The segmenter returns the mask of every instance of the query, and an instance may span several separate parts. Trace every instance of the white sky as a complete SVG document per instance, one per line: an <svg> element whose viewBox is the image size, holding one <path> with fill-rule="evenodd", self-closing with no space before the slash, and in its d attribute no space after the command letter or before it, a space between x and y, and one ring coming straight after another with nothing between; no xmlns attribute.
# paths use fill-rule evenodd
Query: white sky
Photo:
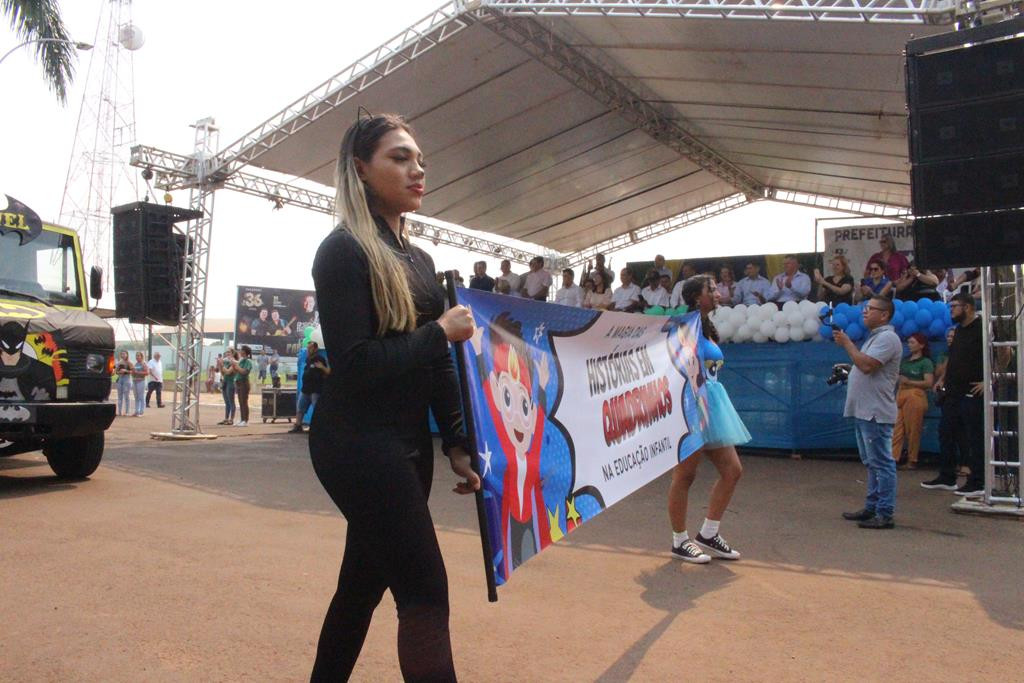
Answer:
<svg viewBox="0 0 1024 683"><path fill-rule="evenodd" d="M313 1L287 3L244 0L137 0L132 7L134 23L145 33L146 43L134 56L137 143L189 155L194 145L191 122L213 115L221 131L220 144L227 145L329 77L441 5L442 0L389 0L377 3ZM276 211L264 200L222 190L216 197L208 294L207 317L234 317L235 287L240 284L312 289L310 270L315 249L332 224L328 216L293 208ZM48 221L57 220L83 92L91 53L81 53L76 81L69 94L68 107L62 108L45 86L30 49L21 48L0 64L0 83L5 91L3 161L0 165L0 190L26 203ZM762 202L612 254L612 264L651 259L656 252L674 258L814 250L815 217L841 215L831 212ZM98 17L106 0L62 1L64 21L74 39L93 43ZM440 269L456 268L468 275L479 255L454 248L424 244ZM18 43L6 25L0 29L0 55ZM187 206L187 192L177 192L173 203ZM487 258L490 274L497 274L498 262ZM127 196L116 198L119 204L143 198ZM104 297L104 305L113 306L113 297Z"/></svg>

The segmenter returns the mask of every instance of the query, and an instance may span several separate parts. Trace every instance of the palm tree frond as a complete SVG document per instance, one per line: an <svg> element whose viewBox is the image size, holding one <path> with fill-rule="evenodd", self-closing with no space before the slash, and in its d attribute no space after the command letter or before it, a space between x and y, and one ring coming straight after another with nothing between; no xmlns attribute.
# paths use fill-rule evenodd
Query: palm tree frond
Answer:
<svg viewBox="0 0 1024 683"><path fill-rule="evenodd" d="M66 103L67 89L74 77L75 48L61 18L59 7L56 0L0 0L0 10L10 17L11 27L22 40L48 40L36 43L34 49L37 61L41 62L48 86L62 104Z"/></svg>

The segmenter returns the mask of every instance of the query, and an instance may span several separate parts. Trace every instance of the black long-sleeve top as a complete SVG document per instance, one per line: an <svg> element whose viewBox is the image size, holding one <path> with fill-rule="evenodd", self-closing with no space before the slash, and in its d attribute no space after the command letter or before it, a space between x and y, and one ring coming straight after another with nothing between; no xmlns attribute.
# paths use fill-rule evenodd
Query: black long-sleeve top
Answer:
<svg viewBox="0 0 1024 683"><path fill-rule="evenodd" d="M426 252L399 239L382 219L376 219L380 235L403 261L417 312L417 329L409 333L390 332L382 337L376 334L378 322L373 303L367 258L356 240L344 227L335 230L323 240L316 254L312 270L325 346L332 369L313 415L311 446L329 444L331 456L341 462L372 461L376 452L386 452L396 440L404 444L430 444L428 409L433 409L445 450L464 443L458 384L444 331L437 320L445 310L445 292L436 281L433 261Z"/></svg>

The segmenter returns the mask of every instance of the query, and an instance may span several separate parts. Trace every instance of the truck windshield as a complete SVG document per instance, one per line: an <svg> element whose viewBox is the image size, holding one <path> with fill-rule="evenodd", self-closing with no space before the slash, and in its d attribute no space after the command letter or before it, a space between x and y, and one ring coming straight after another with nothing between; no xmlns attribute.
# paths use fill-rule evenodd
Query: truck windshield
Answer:
<svg viewBox="0 0 1024 683"><path fill-rule="evenodd" d="M40 299L54 305L82 306L81 287L77 257L72 236L44 229L36 238L25 244L20 244L21 234L14 231L0 234L0 288ZM5 291L3 297L8 298L13 295Z"/></svg>

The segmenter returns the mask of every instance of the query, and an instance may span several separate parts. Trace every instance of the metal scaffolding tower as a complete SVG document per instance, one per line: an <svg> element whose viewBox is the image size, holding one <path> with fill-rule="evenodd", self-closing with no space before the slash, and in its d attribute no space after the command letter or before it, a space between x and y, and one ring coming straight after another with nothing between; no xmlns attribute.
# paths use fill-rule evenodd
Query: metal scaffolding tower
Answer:
<svg viewBox="0 0 1024 683"><path fill-rule="evenodd" d="M138 192L137 176L128 165L128 151L135 142L135 119L133 51L142 46L143 36L131 20L131 0L99 0L100 11L82 99L59 214L60 223L79 232L85 263L102 267L107 281L104 290L112 292L110 266L112 247L109 210L113 206L136 200Z"/></svg>

